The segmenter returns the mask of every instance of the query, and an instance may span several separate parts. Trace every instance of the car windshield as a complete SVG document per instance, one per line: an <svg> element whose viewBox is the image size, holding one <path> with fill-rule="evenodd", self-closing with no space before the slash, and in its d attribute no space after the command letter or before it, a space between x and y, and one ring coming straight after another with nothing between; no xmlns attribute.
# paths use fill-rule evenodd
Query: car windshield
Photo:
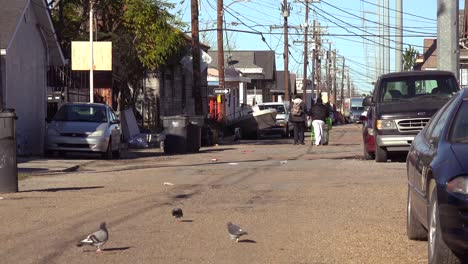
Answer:
<svg viewBox="0 0 468 264"><path fill-rule="evenodd" d="M106 109L104 106L80 105L63 105L60 109L56 114L53 119L55 121L63 121L84 122L90 122L103 123L107 122Z"/></svg>
<svg viewBox="0 0 468 264"><path fill-rule="evenodd" d="M380 100L384 103L407 101L413 101L429 99L441 99L446 100L458 91L458 86L455 79L450 76L416 76L412 77L402 77L392 78L382 81L382 91Z"/></svg>
<svg viewBox="0 0 468 264"><path fill-rule="evenodd" d="M464 143L468 143L468 101L464 101L456 116L455 120L453 123L452 131L451 136L451 141L453 142Z"/></svg>
<svg viewBox="0 0 468 264"><path fill-rule="evenodd" d="M261 110L270 109L274 109L276 110L278 114L286 114L286 113L284 105L280 104L276 105L258 105L259 109Z"/></svg>
<svg viewBox="0 0 468 264"><path fill-rule="evenodd" d="M364 107L351 107L351 110L356 111L364 111Z"/></svg>

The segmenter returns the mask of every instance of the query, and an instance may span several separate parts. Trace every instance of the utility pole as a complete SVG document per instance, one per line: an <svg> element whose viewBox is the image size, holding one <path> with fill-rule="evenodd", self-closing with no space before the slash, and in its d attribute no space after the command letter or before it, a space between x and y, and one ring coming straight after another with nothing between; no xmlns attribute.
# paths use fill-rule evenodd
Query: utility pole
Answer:
<svg viewBox="0 0 468 264"><path fill-rule="evenodd" d="M459 10L459 0L438 0L438 19L437 56L437 63L438 69L452 71L459 80L459 61L460 57L459 42L459 18L458 14Z"/></svg>
<svg viewBox="0 0 468 264"><path fill-rule="evenodd" d="M382 40L381 35L382 37L382 32L381 5L381 0L376 0L377 2L376 8L377 10L376 14L378 19L378 24L377 22L378 31L377 29L378 34L377 35L378 39L377 50L378 54L377 59L378 65L377 70L378 74L376 75L380 75L384 72L382 71L383 67L383 63L382 60L384 59L383 56L383 49Z"/></svg>
<svg viewBox="0 0 468 264"><path fill-rule="evenodd" d="M194 97L195 105L195 115L203 115L203 106L201 94L201 79L200 56L199 28L198 0L191 0L191 15L192 37L192 53L193 61L192 59L193 67L193 84L192 88Z"/></svg>
<svg viewBox="0 0 468 264"><path fill-rule="evenodd" d="M350 83L349 69L347 72L347 86L348 94L348 98L351 98L352 96L351 88Z"/></svg>
<svg viewBox="0 0 468 264"><path fill-rule="evenodd" d="M312 32L314 41L314 45L312 51L312 63L311 80L312 84L311 85L311 99L314 100L315 76L316 76L315 72L316 62L316 49L317 45L316 38L316 22L314 19L313 24L313 28ZM312 103L311 106L313 103L312 101Z"/></svg>
<svg viewBox="0 0 468 264"><path fill-rule="evenodd" d="M224 66L225 68L224 59L224 49L223 44L224 46L223 33L223 0L218 0L217 3L217 38L218 60L218 73L219 89L224 90L225 85L225 81ZM224 119L225 112L224 111L224 104L220 103L222 104L221 109L221 113L219 113L221 117L221 119ZM222 95L218 95L219 99L218 102L223 100L223 96Z"/></svg>
<svg viewBox="0 0 468 264"><path fill-rule="evenodd" d="M94 67L94 55L93 34L93 11L94 5L92 0L90 0L89 7L89 29L90 49L90 75L89 82L90 80L89 86L90 84L89 98L89 102L92 103L94 102L94 73L93 75Z"/></svg>
<svg viewBox="0 0 468 264"><path fill-rule="evenodd" d="M390 44L390 11L389 13L390 7L390 0L385 0L386 2L384 9L385 15L385 30L386 42L385 40L386 46L386 60L385 58L386 66L386 73L388 73L391 71L390 62L390 51L391 53Z"/></svg>
<svg viewBox="0 0 468 264"><path fill-rule="evenodd" d="M321 99L322 85L322 74L321 67L322 69L321 62L321 52L322 54L321 47L321 34L320 36L321 30L320 23L318 23L318 29L315 33L316 51L315 50L316 58L316 64L317 84L317 97Z"/></svg>
<svg viewBox="0 0 468 264"><path fill-rule="evenodd" d="M286 101L290 101L290 91L289 87L290 83L289 76L289 70L288 66L289 62L289 50L288 29L288 19L290 11L290 7L287 1L288 0L284 0L283 4L282 5L282 14L284 18L284 56L283 54L284 60L284 82L285 96L284 100Z"/></svg>
<svg viewBox="0 0 468 264"><path fill-rule="evenodd" d="M402 7L402 0L396 0L396 48L395 53L396 51L395 58L395 71L399 72L404 70L403 69L403 38L402 34L403 34L402 30L403 26Z"/></svg>
<svg viewBox="0 0 468 264"><path fill-rule="evenodd" d="M330 94L330 87L331 83L330 76L330 70L331 66L330 57L330 50L327 50L326 53L326 70L325 68L326 76L326 90L328 98ZM329 101L329 98L328 99Z"/></svg>
<svg viewBox="0 0 468 264"><path fill-rule="evenodd" d="M337 67L337 51L336 48L333 52L333 93L332 102L335 107L336 107L337 99L337 72L338 74Z"/></svg>
<svg viewBox="0 0 468 264"><path fill-rule="evenodd" d="M308 56L308 33L309 25L308 27L309 11L309 0L305 0L306 9L305 16L305 34L304 39L305 37L304 46L304 64L303 71L304 69L303 80L303 100L306 101L307 99L307 76Z"/></svg>
<svg viewBox="0 0 468 264"><path fill-rule="evenodd" d="M344 113L344 88L345 70L345 57L343 57L342 74L341 83L341 87L340 102L341 100L340 105L341 113Z"/></svg>

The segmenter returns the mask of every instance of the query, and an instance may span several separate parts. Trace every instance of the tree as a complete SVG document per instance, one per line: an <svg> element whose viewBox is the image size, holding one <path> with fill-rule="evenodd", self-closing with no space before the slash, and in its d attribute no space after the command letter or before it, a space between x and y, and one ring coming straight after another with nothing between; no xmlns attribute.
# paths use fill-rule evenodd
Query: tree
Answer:
<svg viewBox="0 0 468 264"><path fill-rule="evenodd" d="M405 51L403 54L404 70L407 71L411 71L416 63L416 60L420 55L421 54L410 45L409 46L409 47L405 49Z"/></svg>
<svg viewBox="0 0 468 264"><path fill-rule="evenodd" d="M183 56L185 40L183 34L179 29L185 25L168 11L174 9L174 4L169 3L165 0L94 0L94 8L96 20L97 41L113 41L113 68L114 92L121 92L124 102L131 105L137 97L142 85L142 81L147 71L154 71L160 69L168 60ZM62 0L58 2L51 1L50 6L55 8L51 10L53 21L66 58L71 58L71 41L80 40L88 40L89 36L88 26L89 0Z"/></svg>

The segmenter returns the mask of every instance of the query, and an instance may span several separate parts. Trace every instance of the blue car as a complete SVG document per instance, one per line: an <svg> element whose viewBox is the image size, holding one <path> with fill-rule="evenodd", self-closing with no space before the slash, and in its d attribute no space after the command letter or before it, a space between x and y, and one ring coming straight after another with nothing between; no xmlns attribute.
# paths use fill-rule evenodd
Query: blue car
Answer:
<svg viewBox="0 0 468 264"><path fill-rule="evenodd" d="M468 89L463 89L451 98L433 117L421 132L417 135L410 148L407 159L408 192L407 209L407 235L410 240L423 240L428 239L428 253L429 263L466 263L468 259Z"/></svg>

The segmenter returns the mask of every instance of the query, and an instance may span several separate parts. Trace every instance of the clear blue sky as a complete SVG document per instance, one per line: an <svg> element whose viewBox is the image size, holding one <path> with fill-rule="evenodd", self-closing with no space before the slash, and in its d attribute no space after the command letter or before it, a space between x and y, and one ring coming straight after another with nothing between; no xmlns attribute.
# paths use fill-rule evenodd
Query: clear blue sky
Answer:
<svg viewBox="0 0 468 264"><path fill-rule="evenodd" d="M375 14L377 10L377 0L320 0L320 3L314 3L316 14L311 13L309 21L310 26L313 20L317 20L330 36L322 37L332 43L332 49L336 49L340 55L346 58L346 65L350 67L351 78L358 89L363 92L371 91L373 87L370 83L374 80L375 72L375 64L374 60L376 41L372 35L377 34L377 18ZM278 71L283 69L283 43L282 29L270 29L270 26L283 25L283 20L280 11L282 0L242 0L247 2L241 2L233 3L233 0L224 0L224 5L229 6L225 14L225 20L229 28L248 31L264 32L265 42L263 42L260 35L244 33L230 33L228 37L229 41L234 42L237 50L273 50L277 53L276 62ZM437 36L437 0L403 0L404 48L411 45L422 53L424 36L429 39ZM303 76L303 43L294 43L294 41L304 41L301 30L290 29L289 41L291 54L290 59L289 70ZM216 0L200 0L200 28L216 28ZM305 5L300 2L291 0L291 15L288 22L292 26L299 26L305 22ZM169 0L176 3L184 21L190 22L190 0ZM395 26L395 0L390 0L390 19L391 27ZM391 41L391 70L394 71L394 51L395 43ZM210 40L215 41L215 31L207 35ZM393 27L390 34L394 34Z"/></svg>

